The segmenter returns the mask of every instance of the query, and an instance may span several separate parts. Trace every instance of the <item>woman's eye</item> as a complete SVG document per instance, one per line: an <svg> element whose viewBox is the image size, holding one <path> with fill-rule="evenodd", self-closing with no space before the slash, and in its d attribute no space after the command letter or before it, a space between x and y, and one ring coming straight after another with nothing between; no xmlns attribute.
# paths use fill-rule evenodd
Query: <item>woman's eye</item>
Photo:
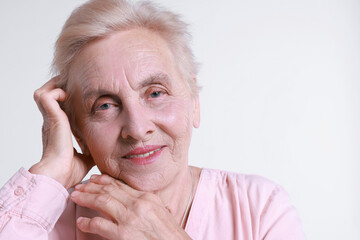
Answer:
<svg viewBox="0 0 360 240"><path fill-rule="evenodd" d="M161 91L155 91L151 93L150 96L152 98L156 98L162 96L164 93Z"/></svg>
<svg viewBox="0 0 360 240"><path fill-rule="evenodd" d="M109 109L111 105L108 103L104 103L106 104L102 104L99 108L101 110L105 110Z"/></svg>

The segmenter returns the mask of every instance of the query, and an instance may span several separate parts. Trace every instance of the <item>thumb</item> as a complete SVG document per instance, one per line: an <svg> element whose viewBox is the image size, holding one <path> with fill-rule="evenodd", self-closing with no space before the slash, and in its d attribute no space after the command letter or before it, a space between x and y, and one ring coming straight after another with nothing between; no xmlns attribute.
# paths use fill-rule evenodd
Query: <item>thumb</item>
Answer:
<svg viewBox="0 0 360 240"><path fill-rule="evenodd" d="M74 158L81 168L86 171L85 176L87 173L95 164L91 155L89 151L88 151L86 147L84 153L79 153L74 147Z"/></svg>

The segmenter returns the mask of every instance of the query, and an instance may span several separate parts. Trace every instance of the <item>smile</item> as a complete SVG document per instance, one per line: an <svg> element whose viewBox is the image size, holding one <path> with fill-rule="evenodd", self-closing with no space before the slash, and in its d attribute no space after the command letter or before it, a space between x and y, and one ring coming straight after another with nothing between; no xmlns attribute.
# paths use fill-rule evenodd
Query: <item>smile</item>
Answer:
<svg viewBox="0 0 360 240"><path fill-rule="evenodd" d="M139 147L134 149L126 154L126 155L122 157L128 160L137 165L145 165L150 164L156 161L161 154L163 149L165 148L165 146L157 145L148 145L144 147Z"/></svg>
<svg viewBox="0 0 360 240"><path fill-rule="evenodd" d="M162 147L161 147L157 149L143 154L132 155L128 155L124 157L127 159L138 158L142 158L147 157L151 155L160 150L161 150Z"/></svg>

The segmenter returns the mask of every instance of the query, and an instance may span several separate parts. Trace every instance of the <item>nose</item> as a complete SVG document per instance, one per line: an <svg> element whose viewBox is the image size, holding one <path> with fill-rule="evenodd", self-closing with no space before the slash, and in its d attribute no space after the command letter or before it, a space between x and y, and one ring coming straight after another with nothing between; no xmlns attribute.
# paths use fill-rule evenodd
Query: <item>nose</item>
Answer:
<svg viewBox="0 0 360 240"><path fill-rule="evenodd" d="M141 106L141 103L133 103L130 105L123 109L122 123L121 134L122 139L129 141L148 141L155 129L155 125L153 121L153 116L147 107Z"/></svg>

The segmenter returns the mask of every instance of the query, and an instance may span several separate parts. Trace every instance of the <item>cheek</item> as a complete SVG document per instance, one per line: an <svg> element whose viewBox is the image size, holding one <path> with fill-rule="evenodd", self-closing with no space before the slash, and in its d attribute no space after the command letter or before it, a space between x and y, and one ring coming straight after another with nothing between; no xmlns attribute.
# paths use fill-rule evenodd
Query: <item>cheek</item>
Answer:
<svg viewBox="0 0 360 240"><path fill-rule="evenodd" d="M191 134L191 120L192 118L190 105L185 102L171 101L167 105L162 107L162 108L157 110L156 121L161 129L173 138L182 138L190 134Z"/></svg>
<svg viewBox="0 0 360 240"><path fill-rule="evenodd" d="M116 133L119 131L116 125L108 123L104 124L94 123L88 123L84 129L84 136L90 152L94 158L102 158L106 155L110 153L109 150L114 149L114 145L115 145L117 141L117 135L113 133Z"/></svg>

